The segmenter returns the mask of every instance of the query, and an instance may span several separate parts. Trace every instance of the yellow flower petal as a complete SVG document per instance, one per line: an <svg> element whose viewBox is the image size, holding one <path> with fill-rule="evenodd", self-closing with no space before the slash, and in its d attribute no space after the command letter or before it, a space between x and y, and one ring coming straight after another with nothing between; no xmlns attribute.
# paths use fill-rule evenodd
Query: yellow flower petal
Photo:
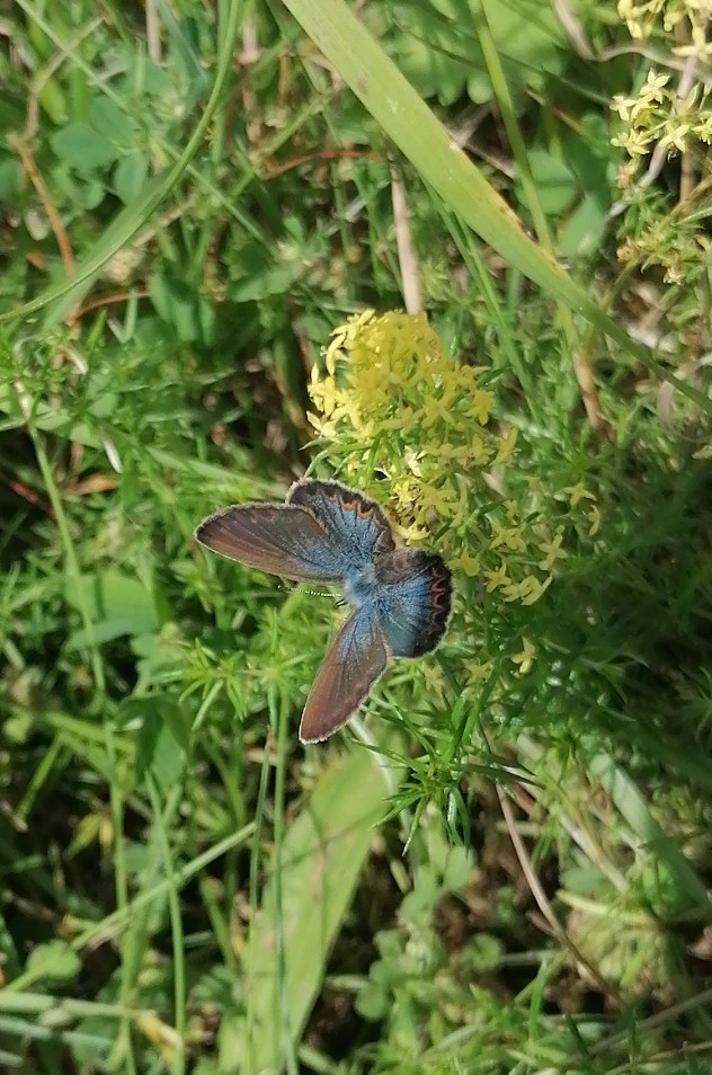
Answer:
<svg viewBox="0 0 712 1075"><path fill-rule="evenodd" d="M535 647L524 635L522 638L522 650L511 658L512 662L518 665L518 674L524 675L531 669L536 652Z"/></svg>
<svg viewBox="0 0 712 1075"><path fill-rule="evenodd" d="M466 550L458 556L450 559L450 566L457 571L461 571L469 577L473 577L479 574L480 570L480 562L478 558Z"/></svg>

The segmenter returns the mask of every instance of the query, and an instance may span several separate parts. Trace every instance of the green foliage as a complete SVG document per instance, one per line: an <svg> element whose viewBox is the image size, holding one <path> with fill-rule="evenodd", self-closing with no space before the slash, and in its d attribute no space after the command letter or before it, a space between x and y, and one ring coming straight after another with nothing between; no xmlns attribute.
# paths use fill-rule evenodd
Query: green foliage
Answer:
<svg viewBox="0 0 712 1075"><path fill-rule="evenodd" d="M457 0L341 6L335 2L103 5L20 2L3 20L0 274L0 802L0 1068L44 1075L297 1072L695 1073L708 1070L712 704L709 543L712 523L706 143L706 22L696 5ZM407 541L442 551L454 571L455 603L448 634L433 656L394 663L357 720L330 745L300 749L297 714L340 614L332 599L202 553L191 538L197 521L222 504L279 498L305 467L355 483L379 501ZM390 166L400 175L428 320L398 314L408 262L399 260ZM656 175L623 159L640 142L664 149ZM648 78L650 50L672 78Z"/></svg>
<svg viewBox="0 0 712 1075"><path fill-rule="evenodd" d="M387 29L386 43L398 66L425 98L435 97L444 105L452 105L466 93L473 103L481 104L492 99L493 92L486 65L473 30L471 12L466 0L429 0L415 9L407 3L393 3L380 13ZM541 89L551 76L558 76L563 72L566 60L562 30L553 12L534 0L517 0L513 3L492 5L492 32L506 60L507 72L524 105L527 88Z"/></svg>

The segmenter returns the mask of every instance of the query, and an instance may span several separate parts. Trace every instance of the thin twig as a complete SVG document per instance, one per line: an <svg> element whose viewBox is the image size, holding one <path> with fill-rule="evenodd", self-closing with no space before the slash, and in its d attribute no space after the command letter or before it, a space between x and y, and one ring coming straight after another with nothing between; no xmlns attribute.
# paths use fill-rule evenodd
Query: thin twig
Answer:
<svg viewBox="0 0 712 1075"><path fill-rule="evenodd" d="M680 1048L661 1051L644 1057L642 1056L633 1061L629 1061L608 1071L608 1075L623 1075L627 1072L640 1072L642 1068L659 1064L662 1060L673 1059L681 1060L689 1056L712 1051L712 1041L706 1041L692 1044L683 1044Z"/></svg>
<svg viewBox="0 0 712 1075"><path fill-rule="evenodd" d="M133 298L146 298L150 293L147 288L134 288L136 289L124 290L110 293L98 296L75 310L71 316L71 324L75 323L88 313L96 309L109 305L127 301Z"/></svg>
<svg viewBox="0 0 712 1075"><path fill-rule="evenodd" d="M400 171L396 165L392 164L390 169L393 213L404 303L408 314L418 314L422 309L422 298L418 262L412 238L406 195Z"/></svg>
<svg viewBox="0 0 712 1075"><path fill-rule="evenodd" d="M75 477L68 480L65 486L65 491L73 496L81 496L110 491L113 491L118 486L118 479L110 476L99 473L95 473L83 480L79 480Z"/></svg>
<svg viewBox="0 0 712 1075"><path fill-rule="evenodd" d="M659 66L682 72L685 70L686 60L661 50L646 42L635 41L625 44L611 46L596 53L586 35L582 24L570 6L570 0L551 0L552 7L570 44L581 58L597 63L604 63L624 55L641 55ZM712 71L708 66L700 67L698 75L700 81L707 84L712 80Z"/></svg>
<svg viewBox="0 0 712 1075"><path fill-rule="evenodd" d="M568 0L552 0L552 7L569 42L580 57L587 60L595 60L596 56L587 38L581 22L571 8Z"/></svg>
<svg viewBox="0 0 712 1075"><path fill-rule="evenodd" d="M653 151L648 168L637 184L640 189L644 189L650 186L660 174L668 156L668 145L659 142ZM687 58L686 63L680 78L676 95L677 102L684 101L692 88L696 76L697 58L694 54Z"/></svg>
<svg viewBox="0 0 712 1075"><path fill-rule="evenodd" d="M643 1020L637 1024L636 1033L640 1036L644 1031L656 1028L672 1021L680 1015L699 1007L712 1003L712 989L708 989L657 1013ZM590 1047L591 1054L598 1054L616 1046L628 1040L629 1032L625 1030L597 1042Z"/></svg>
<svg viewBox="0 0 712 1075"><path fill-rule="evenodd" d="M268 160L261 162L260 170L262 178L269 179L274 178L289 170L314 161L326 161L338 159L361 159L375 161L379 163L384 163L384 157L349 148L341 149L326 149L292 158L286 161L278 163L273 163Z"/></svg>
<svg viewBox="0 0 712 1075"><path fill-rule="evenodd" d="M591 357L588 347L579 343L573 357L574 371L587 417L591 426L596 433L607 438L612 443L615 439L613 428L603 415L600 405L592 369Z"/></svg>
<svg viewBox="0 0 712 1075"><path fill-rule="evenodd" d="M66 273L70 276L74 269L74 259L70 243L59 214L50 196L47 188L38 170L28 143L19 135L11 133L8 137L8 143L11 148L15 149L20 157L24 171L38 194L47 218L53 231Z"/></svg>
<svg viewBox="0 0 712 1075"><path fill-rule="evenodd" d="M0 483L5 485L13 492L29 503L40 508L49 516L53 514L52 509L49 503L31 488L18 480L6 476L0 472Z"/></svg>
<svg viewBox="0 0 712 1075"><path fill-rule="evenodd" d="M619 870L609 860L590 832L586 830L583 824L576 824L574 820L567 815L564 808L557 805L552 809L548 807L572 839L583 852L620 892L624 891L628 888L625 879ZM541 798L540 789L533 786L527 789L531 797L539 804Z"/></svg>
<svg viewBox="0 0 712 1075"><path fill-rule="evenodd" d="M145 7L145 16L147 49L149 57L154 64L160 65L162 61L162 52L160 23L156 6L156 0L146 0Z"/></svg>
<svg viewBox="0 0 712 1075"><path fill-rule="evenodd" d="M256 21L252 18L246 18L243 25L242 32L242 47L238 57L238 62L243 66L249 66L254 64L260 59L260 51L258 38Z"/></svg>

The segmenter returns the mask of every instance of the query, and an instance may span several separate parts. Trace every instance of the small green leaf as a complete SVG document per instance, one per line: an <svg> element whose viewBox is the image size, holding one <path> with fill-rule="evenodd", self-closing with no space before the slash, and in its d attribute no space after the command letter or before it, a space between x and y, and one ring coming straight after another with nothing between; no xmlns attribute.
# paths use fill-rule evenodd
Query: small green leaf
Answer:
<svg viewBox="0 0 712 1075"><path fill-rule="evenodd" d="M161 97L169 93L172 88L172 83L171 78L167 71L145 58L143 60L144 69L143 80L143 87L146 93Z"/></svg>
<svg viewBox="0 0 712 1075"><path fill-rule="evenodd" d="M103 95L95 100L92 107L91 123L93 128L101 132L107 132L114 144L130 147L134 139L134 127L127 112L109 98Z"/></svg>
<svg viewBox="0 0 712 1075"><path fill-rule="evenodd" d="M58 125L65 122L68 117L67 98L55 76L44 83L39 93L39 101L43 110L51 118L52 122Z"/></svg>
<svg viewBox="0 0 712 1075"><path fill-rule="evenodd" d="M452 892L456 892L463 888L471 877L474 866L471 851L461 846L453 846L448 854L444 871L442 884L444 889Z"/></svg>
<svg viewBox="0 0 712 1075"><path fill-rule="evenodd" d="M104 184L95 179L89 179L87 182L77 184L77 201L80 207L86 211L90 211L98 207L104 199L106 192Z"/></svg>
<svg viewBox="0 0 712 1075"><path fill-rule="evenodd" d="M425 1L417 5L397 3L389 10L398 30L392 36L391 48L399 67L425 98L436 96L443 105L451 104L462 93L471 65L482 61L478 49L472 50L470 40L464 48L461 42L463 11L457 12L453 4L436 5ZM463 54L467 48L467 64ZM407 26L408 32L401 31Z"/></svg>
<svg viewBox="0 0 712 1075"><path fill-rule="evenodd" d="M14 939L8 927L4 916L0 913L0 956L2 959L4 973L6 978L13 978L19 973L20 965Z"/></svg>
<svg viewBox="0 0 712 1075"><path fill-rule="evenodd" d="M90 813L83 818L76 824L73 837L65 852L66 858L69 859L88 847L93 843L98 840L102 822L101 814L97 813Z"/></svg>
<svg viewBox="0 0 712 1075"><path fill-rule="evenodd" d="M155 273L149 281L150 298L157 312L164 321L173 326L179 338L185 342L192 342L199 338L200 333L196 305L196 295L185 282L171 278L163 273Z"/></svg>
<svg viewBox="0 0 712 1075"><path fill-rule="evenodd" d="M564 161L551 155L540 149L530 149L528 156L532 176L542 209L548 215L561 212L571 204L577 192L576 180ZM525 201L522 190L517 183L518 193L521 200Z"/></svg>
<svg viewBox="0 0 712 1075"><path fill-rule="evenodd" d="M140 783L144 778L147 772L151 769L156 751L161 728L161 724L158 713L144 719L137 740L135 764L137 781Z"/></svg>
<svg viewBox="0 0 712 1075"><path fill-rule="evenodd" d="M389 998L383 988L370 981L357 995L355 1002L356 1011L365 1019L371 1021L378 1021L386 1015L389 1007Z"/></svg>
<svg viewBox="0 0 712 1075"><path fill-rule="evenodd" d="M68 982L75 978L80 968L80 961L78 956L69 944L60 940L55 940L39 945L32 951L27 961L25 973L30 973L34 979L48 979L54 982Z"/></svg>
<svg viewBox="0 0 712 1075"><path fill-rule="evenodd" d="M480 974L493 972L498 967L503 950L503 944L499 939L490 934L482 932L475 935L467 946L467 964L474 972Z"/></svg>
<svg viewBox="0 0 712 1075"><path fill-rule="evenodd" d="M9 742L15 745L20 745L25 743L32 729L32 719L28 710L21 710L11 717L5 720L3 724L3 736Z"/></svg>
<svg viewBox="0 0 712 1075"><path fill-rule="evenodd" d="M5 158L0 163L0 200L4 202L11 200L19 196L22 189L22 182L23 176L22 167L19 160L12 158Z"/></svg>
<svg viewBox="0 0 712 1075"><path fill-rule="evenodd" d="M84 605L89 608L93 625L89 631L84 627L76 631L69 637L68 649L76 649L90 644L91 640L101 643L125 635L140 635L154 632L158 625L158 617L152 595L138 579L110 569L100 575L84 575L81 579L82 596L77 591L76 584L72 581L67 584L66 592L67 600L80 611Z"/></svg>
<svg viewBox="0 0 712 1075"><path fill-rule="evenodd" d="M114 184L117 195L124 204L128 204L139 195L146 181L148 170L146 158L142 151L134 150L119 161L114 172Z"/></svg>
<svg viewBox="0 0 712 1075"><path fill-rule="evenodd" d="M560 231L558 238L558 250L561 255L568 258L587 257L594 253L599 246L605 233L607 221L607 208L596 195L587 195L576 208Z"/></svg>
<svg viewBox="0 0 712 1075"><path fill-rule="evenodd" d="M273 295L286 294L294 284L294 275L289 267L277 265L265 270L258 275L250 275L231 285L229 295L234 302L260 301Z"/></svg>
<svg viewBox="0 0 712 1075"><path fill-rule="evenodd" d="M113 162L119 154L117 147L109 138L86 123L74 122L69 124L52 136L51 145L58 157L84 173L107 165Z"/></svg>
<svg viewBox="0 0 712 1075"><path fill-rule="evenodd" d="M162 790L167 791L177 782L183 770L185 759L185 752L177 741L173 731L165 721L161 719L150 768L152 773ZM166 714L161 714L162 719Z"/></svg>

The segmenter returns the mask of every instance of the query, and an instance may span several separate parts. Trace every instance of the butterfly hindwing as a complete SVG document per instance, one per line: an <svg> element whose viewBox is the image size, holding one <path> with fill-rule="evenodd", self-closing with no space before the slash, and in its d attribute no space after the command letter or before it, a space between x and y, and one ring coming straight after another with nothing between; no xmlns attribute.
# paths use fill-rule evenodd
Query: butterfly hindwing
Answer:
<svg viewBox="0 0 712 1075"><path fill-rule="evenodd" d="M264 504L247 504L228 507L205 520L197 527L195 536L200 543L224 556L267 572L298 580L313 580L330 581L339 579L343 576L347 563L343 553L314 515L304 508L295 506Z"/></svg>
<svg viewBox="0 0 712 1075"><path fill-rule="evenodd" d="M292 505L300 505L314 515L335 543L341 549L348 562L346 574L364 567L370 563L375 553L384 553L395 548L390 526L378 505L361 494L336 482L307 479L296 483L289 491L287 502Z"/></svg>
<svg viewBox="0 0 712 1075"><path fill-rule="evenodd" d="M380 624L389 647L394 656L417 657L435 648L444 633L449 615L451 600L451 573L438 555L400 548L376 560L375 568L378 587L376 601Z"/></svg>
<svg viewBox="0 0 712 1075"><path fill-rule="evenodd" d="M299 737L302 743L318 742L329 737L351 717L364 699L375 681L385 669L388 661L388 652L375 608L371 602L360 606L344 623L322 661L309 694L301 719Z"/></svg>

